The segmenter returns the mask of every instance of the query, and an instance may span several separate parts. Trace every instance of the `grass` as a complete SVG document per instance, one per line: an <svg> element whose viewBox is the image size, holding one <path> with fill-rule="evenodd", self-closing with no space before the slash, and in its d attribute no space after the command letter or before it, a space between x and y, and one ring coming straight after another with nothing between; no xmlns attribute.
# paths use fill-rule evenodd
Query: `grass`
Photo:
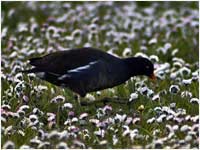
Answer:
<svg viewBox="0 0 200 150"><path fill-rule="evenodd" d="M55 148L62 141L66 142L69 148L82 148L73 143L77 140L85 144L86 148L156 148L155 144L157 139L162 139L168 137L168 132L165 126L168 124L172 126L178 125L179 129L175 132L175 136L163 142L162 148L189 148L199 148L199 134L196 132L191 141L185 142L185 145L177 145L181 139L185 139L187 134L180 131L182 125L187 124L193 127L196 123L190 120L179 123L173 120L164 120L160 123L156 121L150 124L146 121L153 117L157 118L164 112L158 113L153 108L168 106L172 103L176 103L175 112L180 108L187 110L185 114L177 117L184 120L187 115L194 116L199 115L199 105L189 103L190 97L181 97L181 92L186 90L192 93L192 97L199 98L198 89L199 85L199 81L193 81L191 85L185 86L181 83L182 79L189 79L193 75L185 76L179 75L180 81L170 79L170 72L165 73L166 79L159 79L155 82L151 82L144 77L138 77L112 89L106 89L102 91L100 97L96 92L90 93L97 99L101 99L105 97L117 97L129 99L131 93L137 91L136 82L142 82L156 94L160 92L160 101L153 101L147 96L138 92L139 96L137 100L129 104L103 103L87 106L78 106L74 93L67 89L60 88L39 79L23 75L24 87L18 91L16 89L17 84L12 80L16 77L17 71L12 72L14 68L18 65L22 68L26 68L29 66L25 63L30 58L43 55L48 53L50 48L56 51L58 45L66 48L83 47L86 43L90 43L92 47L97 47L107 51L113 48L115 49L114 53L122 57L124 49L128 47L132 49L132 56L139 52L142 45L147 47L148 50L143 52L149 56L154 55L158 56L159 60L156 65L164 64L166 62L170 64L169 71L173 71L173 64L172 59L175 57L182 58L186 63L182 65L187 66L187 62L192 72L198 71L198 60L199 34L198 30L199 26L192 26L190 23L199 21L195 13L198 12L198 2L181 2L177 5L172 2L116 2L111 5L107 3L85 2L36 2L32 4L27 2L2 2L2 30L7 27L8 29L6 36L1 38L2 50L2 60L1 64L4 77L2 75L1 98L1 105L6 104L11 106L10 112L16 112L23 103L31 107L25 112L25 116L17 118L7 116L1 127L2 137L1 147L5 147L6 141L11 141L15 144L15 148L19 148L23 145L29 145L34 148L39 148L30 144L30 140L38 136L38 130L41 129L50 135L53 130L60 132L67 130L69 134L68 140L51 140L47 138L43 140L39 139L41 143L46 141L50 142L50 147ZM42 34L42 25L47 22L51 26L65 30L60 37L56 39L47 37L47 31ZM113 119L114 123L109 123L105 129L105 133L104 137L100 137L94 134L94 131L100 130L98 126L94 125L88 120L97 119L101 122L106 122L107 119ZM178 20L164 27L153 27L153 23L158 22L161 18L165 18L165 14L171 10L176 13L170 17ZM100 19L97 21L98 31L103 25L107 25L107 29L97 32L97 37L90 41L88 38L91 32L88 27L96 16ZM45 114L37 116L40 123L35 129L29 126L30 121L29 117L35 107L40 110ZM51 99L58 95L63 95L68 103L73 105L73 109L61 109L64 103L56 104L49 103ZM125 121L119 122L115 119L116 114L125 115L133 119L140 118L139 122L135 124L134 123L126 124ZM70 36L76 28L84 32L80 43L76 43L79 37L75 37L72 41L63 40L66 36ZM124 125L128 126L130 130L138 129L139 133L131 141L131 131L127 136L123 136L124 130ZM69 111L74 111L78 121L68 125L64 125L65 120L70 119L68 115ZM57 18L69 13L71 13L65 21L61 23L51 22L47 21L49 17ZM138 27L141 22L145 26L136 30L135 26L124 29L124 25L127 20L135 22ZM172 96L169 91L169 87L174 84L179 85L181 91L177 94ZM167 42L173 46L165 54L156 51L159 47L163 47ZM120 33L133 33L134 30L135 38L127 41L120 37ZM106 114L98 117L98 113L102 111L105 105L111 105L113 110ZM56 114L55 126L51 126L47 116L48 112ZM132 16L128 16L126 10L128 6L134 7L135 4L136 8L132 10L134 15L137 13L143 17ZM18 25L22 23L27 23L28 31L18 32ZM152 15L147 15L142 11L148 7L157 11ZM85 123L82 124L79 116L85 112L89 114ZM32 34L30 30L33 22L38 24L39 28ZM157 37L157 44L148 45L148 40ZM188 24L184 24L181 18L193 17ZM10 135L5 133L6 130L11 124L13 128ZM79 128L79 132L71 132L69 128L72 126ZM47 86L46 90L35 90L40 85ZM178 53L174 56L170 55L174 49L179 49ZM22 102L24 94L30 100L26 103ZM111 31L116 32L116 36L110 37L107 35ZM178 23L181 23L182 27L172 32ZM41 54L36 50L40 47L46 49ZM16 50L17 56L11 59L10 55ZM143 104L145 109L141 112L137 109ZM151 30L150 36L146 35L148 26ZM112 143L115 135L118 140L116 144ZM89 8L91 4L97 8L92 11ZM88 130L88 137L87 139L83 130ZM63 8L65 3L69 3L69 8ZM20 135L18 131L24 131L24 136ZM161 130L158 134L154 135L155 130ZM23 126L20 124L23 120L27 123ZM14 10L13 17L8 17L13 12L10 10ZM35 52L30 55L27 53L32 50ZM121 39L119 43L115 42L117 38ZM36 20L31 22L29 18L33 18ZM105 139L106 144L100 144ZM150 23L144 19L151 19ZM29 50L23 52L24 47ZM170 37L166 36L170 31ZM33 38L28 41L28 37ZM107 41L108 45L103 44ZM77 9L83 9L81 12ZM41 8L46 6L46 9ZM17 39L12 40L12 37ZM76 11L75 14L72 10Z"/></svg>

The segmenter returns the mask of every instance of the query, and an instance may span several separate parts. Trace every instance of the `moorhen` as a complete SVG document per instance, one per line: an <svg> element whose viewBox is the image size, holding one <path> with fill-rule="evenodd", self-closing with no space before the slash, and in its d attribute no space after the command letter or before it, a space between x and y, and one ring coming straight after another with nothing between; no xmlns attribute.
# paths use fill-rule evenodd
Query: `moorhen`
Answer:
<svg viewBox="0 0 200 150"><path fill-rule="evenodd" d="M22 71L25 73L34 73L40 78L58 86L65 87L70 89L76 93L83 97L89 92L91 92L113 87L123 83L133 76L140 75L145 75L151 78L151 79L155 79L154 70L153 64L146 58L141 57L119 58L103 51L95 48L90 48L80 48L62 51L55 52L42 57L34 58L30 59L30 63L34 68L27 70Z"/></svg>

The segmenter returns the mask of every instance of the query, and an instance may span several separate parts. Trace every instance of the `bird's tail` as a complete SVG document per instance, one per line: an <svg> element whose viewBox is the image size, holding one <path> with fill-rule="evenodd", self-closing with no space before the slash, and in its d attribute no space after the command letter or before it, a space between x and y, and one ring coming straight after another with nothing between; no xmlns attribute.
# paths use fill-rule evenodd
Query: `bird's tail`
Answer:
<svg viewBox="0 0 200 150"><path fill-rule="evenodd" d="M30 73L34 73L41 72L42 71L41 67L37 67L40 66L41 61L41 57L36 57L38 58L33 58L29 59L29 64L36 67L34 67L34 68L26 70L22 70L19 72L24 73L28 73L26 74Z"/></svg>
<svg viewBox="0 0 200 150"><path fill-rule="evenodd" d="M41 64L41 57L36 57L38 58L33 58L29 59L29 64L35 66L37 66Z"/></svg>

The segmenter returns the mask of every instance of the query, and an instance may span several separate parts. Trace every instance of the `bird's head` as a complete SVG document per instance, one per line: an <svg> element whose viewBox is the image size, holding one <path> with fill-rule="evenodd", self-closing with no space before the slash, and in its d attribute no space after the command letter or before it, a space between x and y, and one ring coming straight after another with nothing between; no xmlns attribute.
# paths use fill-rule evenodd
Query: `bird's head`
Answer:
<svg viewBox="0 0 200 150"><path fill-rule="evenodd" d="M156 78L155 74L154 73L154 66L152 62L148 59L143 57L134 57L130 58L127 58L126 61L128 64L129 68L131 71L131 75L134 76L141 75L145 75L149 77L150 79L155 80Z"/></svg>

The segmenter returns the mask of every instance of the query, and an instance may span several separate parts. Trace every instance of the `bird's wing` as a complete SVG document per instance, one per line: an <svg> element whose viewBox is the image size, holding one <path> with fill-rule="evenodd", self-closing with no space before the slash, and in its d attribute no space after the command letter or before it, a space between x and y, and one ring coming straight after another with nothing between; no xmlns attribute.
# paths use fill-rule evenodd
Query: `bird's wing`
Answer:
<svg viewBox="0 0 200 150"><path fill-rule="evenodd" d="M59 82L62 83L62 86L70 87L72 89L76 91L79 90L86 92L89 92L94 90L103 88L109 86L106 84L109 84L109 65L107 62L100 60L96 60L98 61L90 62L89 64L75 68L75 69L70 70L69 69L67 73L59 77L58 78ZM77 89L78 88L80 89Z"/></svg>

